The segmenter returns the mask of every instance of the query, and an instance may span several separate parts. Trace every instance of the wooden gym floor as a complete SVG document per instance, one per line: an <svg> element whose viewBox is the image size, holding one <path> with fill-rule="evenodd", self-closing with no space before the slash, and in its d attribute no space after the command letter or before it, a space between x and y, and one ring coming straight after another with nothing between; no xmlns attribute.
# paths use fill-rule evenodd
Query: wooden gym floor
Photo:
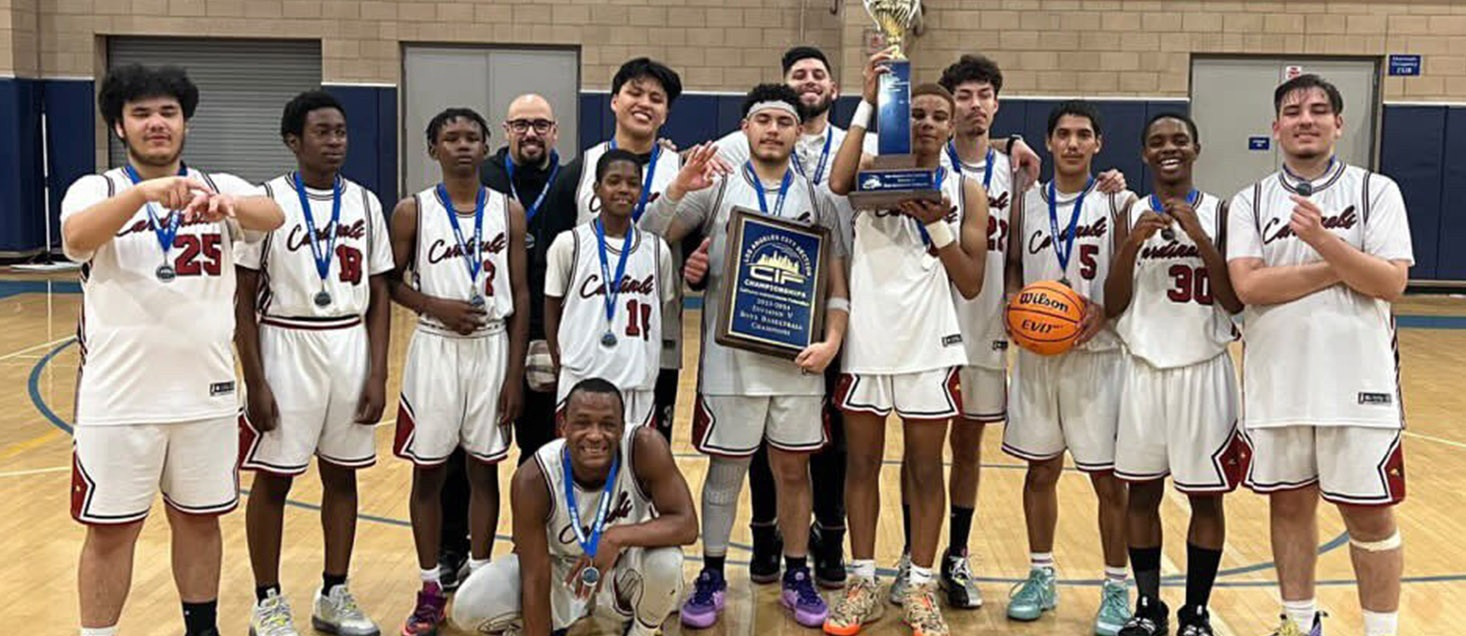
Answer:
<svg viewBox="0 0 1466 636"><path fill-rule="evenodd" d="M75 567L84 529L69 518L70 424L77 354L73 339L80 299L75 274L0 276L0 505L0 531L7 555L0 565L3 622L32 634L74 635L77 623ZM1407 557L1402 605L1402 634L1455 634L1466 624L1466 542L1466 480L1457 469L1466 458L1466 433L1456 426L1466 405L1461 378L1466 372L1466 298L1415 295L1397 304L1408 429L1409 499L1399 510ZM1009 587L1028 569L1020 502L1023 465L999 451L1000 429L992 426L983 443L984 471L971 548L987 605L978 611L946 613L956 634L1087 634L1099 599L1100 562L1093 499L1087 479L1072 471L1060 482L1061 512L1057 549L1062 599L1057 612L1031 625L1010 624L1003 615ZM411 607L418 580L408 521L409 465L390 455L391 426L378 428L378 465L361 473L359 525L350 587L386 634L396 633ZM1275 625L1278 599L1270 561L1265 500L1244 490L1228 497L1229 537L1212 608L1219 634L1266 634ZM170 572L166 525L158 502L139 542L132 589L121 623L123 635L177 634L182 626ZM297 626L309 628L310 597L319 582L321 539L315 508L321 492L313 471L296 482L287 518L281 582L296 611ZM778 606L776 586L751 586L746 575L748 506L746 488L730 556L728 607L716 634L807 634ZM1320 605L1331 613L1331 633L1359 633L1360 618L1341 524L1335 511L1325 506L1321 526ZM220 603L223 634L246 634L253 589L241 510L223 518L225 549ZM1181 603L1187 504L1173 493L1165 502L1167 601ZM688 372L681 382L674 451L697 499L706 463L687 443L693 382ZM896 461L889 461L882 485L887 514L880 519L879 565L893 568L901 542ZM399 310L394 317L388 418L393 417L400 368L410 330L410 316ZM890 611L870 634L907 634L896 611ZM685 570L689 583L699 570L700 546L691 546ZM893 435L885 456L900 458L900 433ZM498 533L504 538L509 530L506 495ZM503 463L500 483L507 484L514 461ZM503 539L494 545L498 556L511 548ZM695 327L698 312L692 311L684 324Z"/></svg>

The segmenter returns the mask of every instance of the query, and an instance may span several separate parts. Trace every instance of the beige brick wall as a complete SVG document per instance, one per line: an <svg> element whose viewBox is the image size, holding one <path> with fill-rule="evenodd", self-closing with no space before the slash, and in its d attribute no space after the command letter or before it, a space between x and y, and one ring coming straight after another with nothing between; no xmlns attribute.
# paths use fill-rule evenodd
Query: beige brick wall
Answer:
<svg viewBox="0 0 1466 636"><path fill-rule="evenodd" d="M857 91L864 33L872 24L857 0L489 0L446 2L424 0L0 0L0 72L34 75L37 56L45 75L95 75L99 67L99 35L148 35L311 38L323 40L323 77L333 82L398 82L402 42L581 45L584 88L605 89L616 66L629 57L646 54L675 66L691 90L741 90L758 81L777 79L777 58L785 47L802 41L824 47L845 73L846 93ZM1010 93L1033 95L1185 96L1188 92L1189 53L1347 55L1421 54L1426 57L1423 77L1386 79L1386 99L1466 101L1466 2L1383 0L1371 2L1304 1L926 0L926 32L907 47L920 77L929 78L960 53L979 50L997 59L1007 72ZM828 12L832 2L844 3L839 16ZM39 28L19 28L27 20Z"/></svg>

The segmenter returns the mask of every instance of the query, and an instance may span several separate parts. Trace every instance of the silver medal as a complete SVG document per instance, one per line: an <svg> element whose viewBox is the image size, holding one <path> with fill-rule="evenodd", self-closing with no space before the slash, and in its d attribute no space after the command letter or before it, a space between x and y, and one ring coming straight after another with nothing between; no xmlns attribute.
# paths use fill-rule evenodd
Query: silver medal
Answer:
<svg viewBox="0 0 1466 636"><path fill-rule="evenodd" d="M611 331L606 331L601 338L601 344L605 347L610 348L616 346L617 342L616 336Z"/></svg>
<svg viewBox="0 0 1466 636"><path fill-rule="evenodd" d="M601 578L599 570L594 566L587 566L581 570L580 577L581 584L587 587L595 587Z"/></svg>
<svg viewBox="0 0 1466 636"><path fill-rule="evenodd" d="M324 308L330 305L332 301L331 295L326 290L322 290L314 295L314 303L316 306Z"/></svg>
<svg viewBox="0 0 1466 636"><path fill-rule="evenodd" d="M476 308L482 308L485 306L486 302L485 298L481 295L476 293L470 298L470 305Z"/></svg>
<svg viewBox="0 0 1466 636"><path fill-rule="evenodd" d="M165 263L161 265L156 269L155 274L156 278L161 282L166 283L172 282L176 278L177 274L174 268L170 265Z"/></svg>

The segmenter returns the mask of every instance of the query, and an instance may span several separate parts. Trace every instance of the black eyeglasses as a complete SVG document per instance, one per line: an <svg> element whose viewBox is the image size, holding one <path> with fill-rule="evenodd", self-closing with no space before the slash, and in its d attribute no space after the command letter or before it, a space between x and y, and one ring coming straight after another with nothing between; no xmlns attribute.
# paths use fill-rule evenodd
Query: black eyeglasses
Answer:
<svg viewBox="0 0 1466 636"><path fill-rule="evenodd" d="M522 134L533 128L536 133L541 134L547 134L555 125L555 121L544 119L517 119L507 121L506 123L510 130L515 133Z"/></svg>

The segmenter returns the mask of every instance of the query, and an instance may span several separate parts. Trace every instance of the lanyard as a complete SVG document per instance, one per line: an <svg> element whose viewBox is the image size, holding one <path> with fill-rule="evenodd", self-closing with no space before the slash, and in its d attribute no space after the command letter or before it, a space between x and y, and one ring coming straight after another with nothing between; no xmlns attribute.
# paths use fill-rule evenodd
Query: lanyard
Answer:
<svg viewBox="0 0 1466 636"><path fill-rule="evenodd" d="M752 161L745 163L744 167L748 177L754 187L758 200L760 211L766 215L770 214L765 192L762 182L752 167ZM779 190L772 216L781 216L787 193L792 182L793 172L786 168Z"/></svg>
<svg viewBox="0 0 1466 636"><path fill-rule="evenodd" d="M930 248L932 244L929 234L922 223L917 220L916 224L923 243L926 247ZM944 179L945 179L947 172L944 168L939 167L937 170L936 185L936 190L941 191ZM960 176L960 168L959 173Z"/></svg>
<svg viewBox="0 0 1466 636"><path fill-rule="evenodd" d="M588 537L581 523L575 492L574 477L568 448L562 448L562 468L567 510L574 533L586 556L594 558L596 554L606 519L614 494L615 485L619 469L619 455L614 458L602 493L598 502L596 514Z"/></svg>
<svg viewBox="0 0 1466 636"><path fill-rule="evenodd" d="M1150 196L1150 202L1152 210L1159 213L1164 211L1164 206L1161 200L1155 193ZM1186 199L1187 204L1194 207L1199 198L1199 190L1193 189L1187 194Z"/></svg>
<svg viewBox="0 0 1466 636"><path fill-rule="evenodd" d="M639 200L631 215L633 223L639 221L649 200L659 159L663 149L660 143L654 143L653 149L643 182ZM614 137L609 143L609 149L616 149L617 145Z"/></svg>
<svg viewBox="0 0 1466 636"><path fill-rule="evenodd" d="M994 149L990 145L986 153L983 178L984 189L986 190L990 188L995 157ZM957 152L954 141L949 141L947 148L951 164L959 172L963 172L963 164Z"/></svg>
<svg viewBox="0 0 1466 636"><path fill-rule="evenodd" d="M618 258L614 279L611 276L607 254L607 246L604 228L601 221L598 217L593 223L597 240L599 259L605 291L604 300L608 331L613 323L614 315L617 307L616 300L619 295L622 280L630 252L634 244L636 230L633 224L629 226L621 249Z"/></svg>
<svg viewBox="0 0 1466 636"><path fill-rule="evenodd" d="M1073 204L1073 208L1066 233L1061 235L1058 228L1056 180L1051 180L1048 186L1049 215L1053 240L1054 250L1061 269L1061 277L1067 273L1067 265L1072 255L1072 248L1075 237L1078 219L1081 215L1084 199L1095 183L1095 178L1091 176L1085 187L1079 194ZM1063 248L1061 248L1061 236Z"/></svg>
<svg viewBox="0 0 1466 636"><path fill-rule="evenodd" d="M551 150L550 162L552 167L549 175L535 201L525 207L526 217L526 224L534 218L545 199L549 189L560 169L559 160L557 152ZM507 151L504 160L511 195L523 204L523 200L518 195L514 180L515 166Z"/></svg>
<svg viewBox="0 0 1466 636"><path fill-rule="evenodd" d="M165 261L174 241L182 219L182 214L172 212L168 215L166 227L159 219L152 202L147 202L145 206L149 219L150 226L153 230L163 253L163 257ZM130 164L125 167L125 172L134 185L140 184L142 180L139 174ZM185 176L187 169L181 162L178 176Z"/></svg>
<svg viewBox="0 0 1466 636"><path fill-rule="evenodd" d="M480 187L476 199L474 217L473 251L471 255L469 246L465 241L460 225L457 212L454 207L444 184L440 182L436 188L436 193L444 207L452 226L463 259L466 264L472 284L477 284L477 279L482 263L480 256L482 248L482 224L487 192L485 188Z"/></svg>
<svg viewBox="0 0 1466 636"><path fill-rule="evenodd" d="M813 175L810 179L812 185L818 185L821 181L824 175L831 149L833 136L831 126L827 125L822 153ZM797 151L793 155L795 167L805 176L809 176Z"/></svg>
<svg viewBox="0 0 1466 636"><path fill-rule="evenodd" d="M327 279L338 229L341 210L342 184L338 174L333 185L331 222L327 225L324 254L322 252L309 200L300 174L297 171L294 175L294 183L302 209L312 254L320 278L323 283Z"/></svg>

